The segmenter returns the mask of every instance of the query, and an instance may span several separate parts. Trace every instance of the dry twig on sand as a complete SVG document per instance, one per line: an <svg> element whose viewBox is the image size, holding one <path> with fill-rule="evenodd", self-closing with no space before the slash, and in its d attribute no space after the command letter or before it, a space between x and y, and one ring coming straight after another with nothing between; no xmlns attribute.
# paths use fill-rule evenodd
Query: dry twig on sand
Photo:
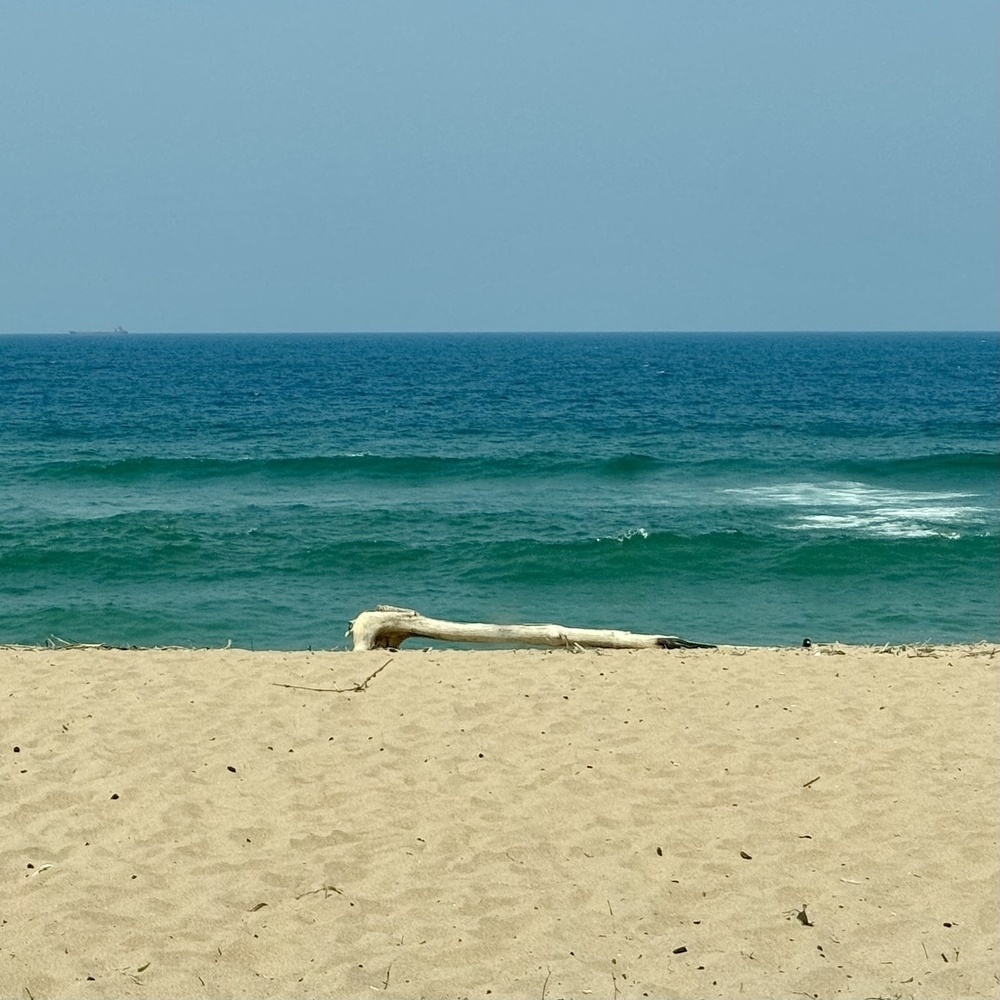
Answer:
<svg viewBox="0 0 1000 1000"><path fill-rule="evenodd" d="M370 682L393 661L391 657L362 681L354 684L350 687L336 688L316 687L275 682L271 685L291 689L328 693L357 693L366 691Z"/></svg>

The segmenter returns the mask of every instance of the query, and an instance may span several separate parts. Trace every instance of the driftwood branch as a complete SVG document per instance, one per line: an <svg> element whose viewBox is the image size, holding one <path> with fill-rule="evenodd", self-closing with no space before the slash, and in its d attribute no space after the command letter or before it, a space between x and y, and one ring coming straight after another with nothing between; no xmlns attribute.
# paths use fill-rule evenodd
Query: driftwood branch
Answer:
<svg viewBox="0 0 1000 1000"><path fill-rule="evenodd" d="M354 619L347 634L353 637L355 651L385 648L398 649L406 639L416 637L447 642L475 643L621 649L662 648L670 649L715 648L710 644L698 643L667 635L645 635L616 630L571 628L552 624L518 624L508 625L456 622L428 618L412 610L380 605L373 611L362 612Z"/></svg>

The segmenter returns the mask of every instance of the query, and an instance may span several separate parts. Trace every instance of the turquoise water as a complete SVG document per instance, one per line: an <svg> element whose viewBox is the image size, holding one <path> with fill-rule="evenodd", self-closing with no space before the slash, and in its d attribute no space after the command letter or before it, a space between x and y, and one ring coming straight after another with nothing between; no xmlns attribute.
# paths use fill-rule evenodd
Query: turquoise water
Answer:
<svg viewBox="0 0 1000 1000"><path fill-rule="evenodd" d="M803 639L868 643L998 639L1000 547L998 390L1000 347L997 335L676 335L196 336L0 337L0 642L41 643L50 633L76 641L293 648L342 646L348 619L379 602L404 605L437 617L629 628L726 643L797 644Z"/></svg>

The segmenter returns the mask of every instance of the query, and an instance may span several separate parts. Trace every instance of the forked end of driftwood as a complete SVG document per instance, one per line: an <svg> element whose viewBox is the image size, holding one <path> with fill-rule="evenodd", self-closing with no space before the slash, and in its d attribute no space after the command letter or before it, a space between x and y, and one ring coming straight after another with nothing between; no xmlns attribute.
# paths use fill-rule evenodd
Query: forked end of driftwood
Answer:
<svg viewBox="0 0 1000 1000"><path fill-rule="evenodd" d="M701 643L684 639L676 636L659 636L656 644L659 648L670 649L713 649L717 648L716 644Z"/></svg>

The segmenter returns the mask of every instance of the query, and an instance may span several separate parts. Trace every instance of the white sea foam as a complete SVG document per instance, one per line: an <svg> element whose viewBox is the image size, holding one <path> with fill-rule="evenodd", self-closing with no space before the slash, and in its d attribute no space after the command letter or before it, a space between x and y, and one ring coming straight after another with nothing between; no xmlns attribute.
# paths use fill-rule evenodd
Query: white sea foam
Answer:
<svg viewBox="0 0 1000 1000"><path fill-rule="evenodd" d="M958 532L928 527L905 519L877 516L848 515L844 516L828 515L805 515L797 522L784 525L787 529L801 531L810 530L877 535L885 537L904 538L937 537L958 538L962 536Z"/></svg>
<svg viewBox="0 0 1000 1000"><path fill-rule="evenodd" d="M959 501L974 499L976 493L907 491L873 487L857 482L838 482L816 483L799 482L723 491L753 506L787 506L799 509L797 515L780 526L787 530L840 532L898 538L942 537L961 538L960 528L980 525L989 514L984 507Z"/></svg>
<svg viewBox="0 0 1000 1000"><path fill-rule="evenodd" d="M616 536L597 537L596 541L613 541L624 542L638 536L644 539L649 537L648 529L640 527L641 528L628 529L621 534Z"/></svg>

